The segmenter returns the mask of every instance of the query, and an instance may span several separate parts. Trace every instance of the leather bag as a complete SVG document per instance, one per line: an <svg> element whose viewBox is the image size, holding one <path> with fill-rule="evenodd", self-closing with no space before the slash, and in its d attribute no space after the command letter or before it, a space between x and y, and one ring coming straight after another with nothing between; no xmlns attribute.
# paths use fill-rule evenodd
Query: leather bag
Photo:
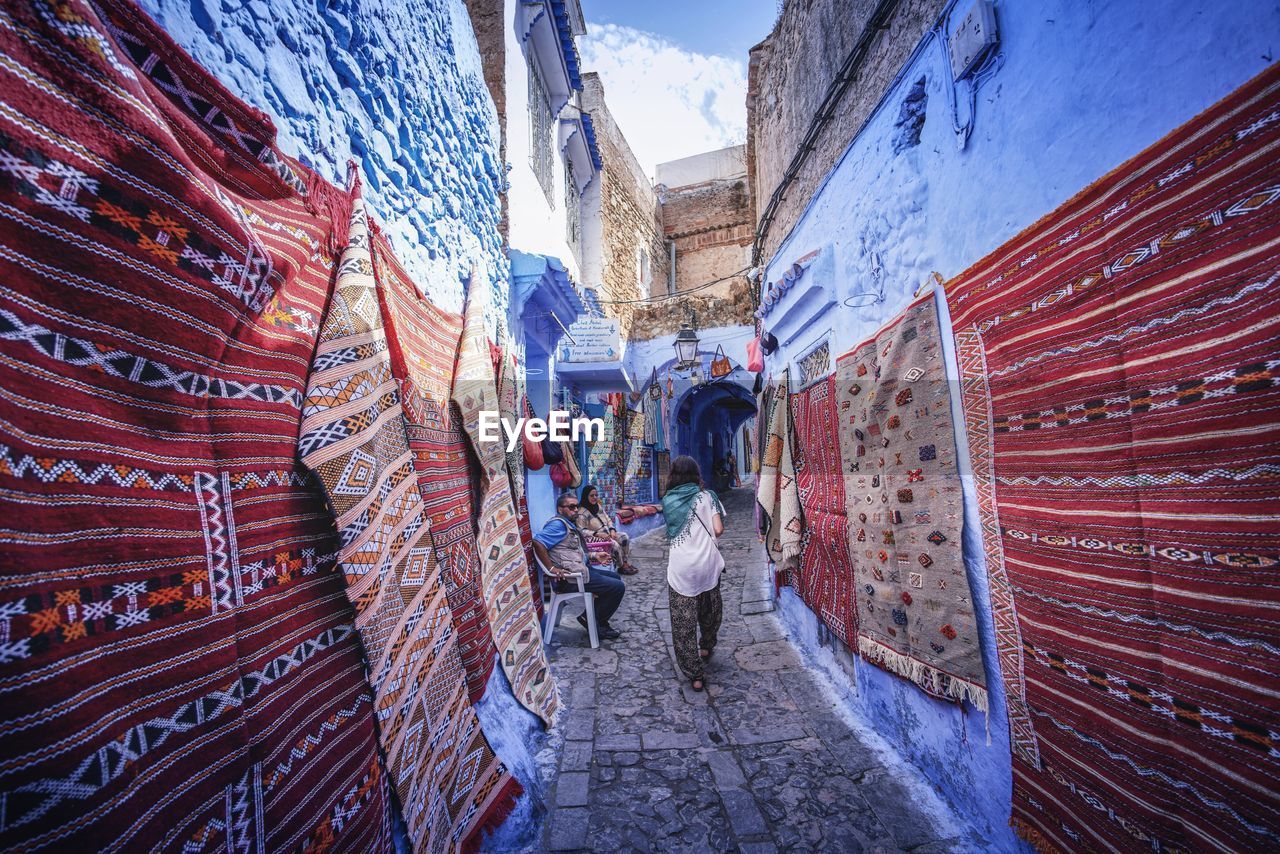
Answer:
<svg viewBox="0 0 1280 854"><path fill-rule="evenodd" d="M733 370L732 363L725 354L722 345L718 345L715 356L710 363L710 373L712 378L720 378L729 375Z"/></svg>

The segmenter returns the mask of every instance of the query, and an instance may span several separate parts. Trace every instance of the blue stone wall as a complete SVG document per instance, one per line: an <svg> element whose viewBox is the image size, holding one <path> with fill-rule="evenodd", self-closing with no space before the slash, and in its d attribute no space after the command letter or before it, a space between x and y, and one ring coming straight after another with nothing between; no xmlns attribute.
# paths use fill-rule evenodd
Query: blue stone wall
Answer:
<svg viewBox="0 0 1280 854"><path fill-rule="evenodd" d="M504 169L499 157L499 127L496 112L483 80L479 54L464 0L141 0L141 4L182 46L244 100L270 114L278 127L280 147L339 185L344 185L348 158L361 164L369 208L390 234L397 254L433 302L448 310L461 311L465 283L474 262L494 289L493 319L507 315L508 266L498 228Z"/></svg>
<svg viewBox="0 0 1280 854"><path fill-rule="evenodd" d="M1168 0L1046 0L1004 3L996 3L1001 62L971 100L967 83L952 89L950 70L939 39L927 39L908 63L878 109L821 186L767 268L765 282L776 281L792 262L817 248L833 253L833 268L824 276L835 305L767 361L774 373L830 334L833 358L863 340L899 312L936 269L945 279L957 275L1094 181L1238 87L1276 59L1280 9L1270 0L1207 4ZM971 478L965 478L965 560L978 614L992 707L989 723L983 714L930 699L911 683L864 662L849 680L851 711L900 750L981 835L984 849L1013 850L1021 846L1008 828L1011 776L1007 725ZM796 596L780 599L785 619L818 656L816 621ZM866 291L879 274L884 300L858 309L840 304L855 291ZM953 392L960 448L966 448L957 394ZM787 312L786 299L766 320L766 328ZM956 376L954 352L948 352L949 371Z"/></svg>

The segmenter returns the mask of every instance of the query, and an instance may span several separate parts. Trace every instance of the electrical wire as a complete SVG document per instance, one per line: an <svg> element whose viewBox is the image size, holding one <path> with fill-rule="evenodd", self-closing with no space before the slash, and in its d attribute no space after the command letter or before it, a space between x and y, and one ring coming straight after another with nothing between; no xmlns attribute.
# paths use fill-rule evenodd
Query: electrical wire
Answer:
<svg viewBox="0 0 1280 854"><path fill-rule="evenodd" d="M697 292L732 279L745 275L752 268L748 267L711 281L673 293L632 300L611 300L597 299L597 302L603 305L618 305L658 303L663 301L680 299Z"/></svg>
<svg viewBox="0 0 1280 854"><path fill-rule="evenodd" d="M886 27L898 4L898 0L880 0L864 26L862 32L845 59L840 69L829 85L823 101L815 112L809 127L796 152L773 193L758 224L752 250L752 266L760 266L763 245L786 192L815 149L824 128L834 117L838 106L866 57L876 34ZM757 296L753 288L753 303L757 302Z"/></svg>

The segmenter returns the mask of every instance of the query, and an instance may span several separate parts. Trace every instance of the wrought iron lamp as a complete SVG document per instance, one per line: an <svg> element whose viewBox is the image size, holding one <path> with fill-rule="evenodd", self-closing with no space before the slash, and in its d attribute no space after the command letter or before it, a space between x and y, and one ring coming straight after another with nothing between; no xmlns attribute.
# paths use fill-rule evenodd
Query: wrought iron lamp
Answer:
<svg viewBox="0 0 1280 854"><path fill-rule="evenodd" d="M677 335L673 345L677 355L677 367L684 370L697 361L699 339L694 328L689 324L682 324L682 328Z"/></svg>

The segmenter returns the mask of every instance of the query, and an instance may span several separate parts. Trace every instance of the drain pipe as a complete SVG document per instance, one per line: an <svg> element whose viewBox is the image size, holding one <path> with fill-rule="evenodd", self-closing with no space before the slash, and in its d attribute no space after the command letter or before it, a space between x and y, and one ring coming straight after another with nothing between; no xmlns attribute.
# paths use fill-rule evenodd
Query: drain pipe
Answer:
<svg viewBox="0 0 1280 854"><path fill-rule="evenodd" d="M668 241L669 249L669 278L668 293L673 295L676 291L676 243L674 237Z"/></svg>

